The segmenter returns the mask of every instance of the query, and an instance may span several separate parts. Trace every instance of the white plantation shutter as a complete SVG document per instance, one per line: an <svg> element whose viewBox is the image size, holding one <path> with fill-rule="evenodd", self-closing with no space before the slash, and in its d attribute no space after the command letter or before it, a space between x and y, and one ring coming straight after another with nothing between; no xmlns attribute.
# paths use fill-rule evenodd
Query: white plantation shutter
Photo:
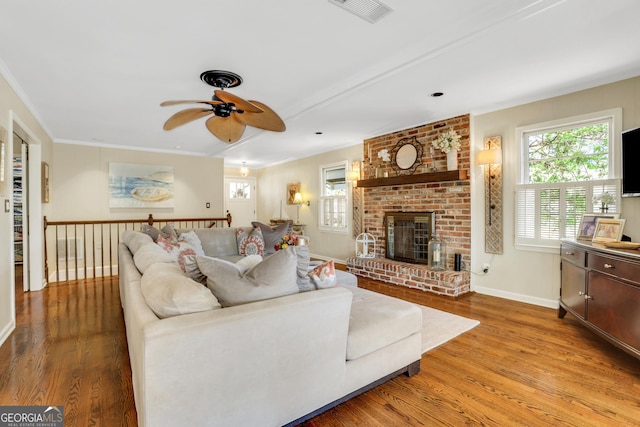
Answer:
<svg viewBox="0 0 640 427"><path fill-rule="evenodd" d="M621 204L620 195L620 179L614 179L603 180L565 183L521 184L516 186L516 234L515 239L516 247L523 249L551 248L555 251L559 246L561 238L573 238L577 237L580 220L584 213L600 212L600 205L593 201L594 196L607 192L614 196L614 203L609 204L608 213L617 213Z"/></svg>

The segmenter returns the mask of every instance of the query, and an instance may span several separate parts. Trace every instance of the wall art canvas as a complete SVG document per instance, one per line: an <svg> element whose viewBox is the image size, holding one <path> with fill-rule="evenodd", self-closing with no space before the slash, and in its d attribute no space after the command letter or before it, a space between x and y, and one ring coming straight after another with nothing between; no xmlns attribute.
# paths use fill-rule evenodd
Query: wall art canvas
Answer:
<svg viewBox="0 0 640 427"><path fill-rule="evenodd" d="M141 164L109 163L109 208L174 208L174 174L172 166L165 166Z"/></svg>

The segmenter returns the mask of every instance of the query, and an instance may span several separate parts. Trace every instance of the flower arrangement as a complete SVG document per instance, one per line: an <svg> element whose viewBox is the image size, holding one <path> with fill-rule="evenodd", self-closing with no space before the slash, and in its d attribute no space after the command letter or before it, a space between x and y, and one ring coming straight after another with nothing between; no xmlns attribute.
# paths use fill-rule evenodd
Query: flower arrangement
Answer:
<svg viewBox="0 0 640 427"><path fill-rule="evenodd" d="M389 162L390 160L390 154L389 154L387 149L383 149L378 152L378 158L381 158L383 162Z"/></svg>
<svg viewBox="0 0 640 427"><path fill-rule="evenodd" d="M285 249L290 246L296 246L298 241L298 237L297 235L292 233L290 233L283 235L283 236L280 240L274 247L276 251L281 249Z"/></svg>
<svg viewBox="0 0 640 427"><path fill-rule="evenodd" d="M437 140L432 143L434 147L439 149L445 153L449 153L451 150L460 151L461 147L461 136L454 130L449 130L439 136Z"/></svg>
<svg viewBox="0 0 640 427"><path fill-rule="evenodd" d="M609 204L615 203L615 199L613 195L608 192L605 192L593 197L593 201L594 205L599 203L601 207L601 209L603 209L607 208Z"/></svg>

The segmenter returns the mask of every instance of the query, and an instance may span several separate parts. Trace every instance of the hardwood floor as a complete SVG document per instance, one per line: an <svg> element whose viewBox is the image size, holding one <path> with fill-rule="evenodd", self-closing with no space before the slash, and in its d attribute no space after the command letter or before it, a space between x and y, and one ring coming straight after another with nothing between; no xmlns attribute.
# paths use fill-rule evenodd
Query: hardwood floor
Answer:
<svg viewBox="0 0 640 427"><path fill-rule="evenodd" d="M400 376L305 423L303 427L384 426L450 426L473 425L496 426L621 426L640 425L640 362L596 336L570 317L558 319L554 310L477 294L454 299L361 279L360 286L481 321L479 326L423 356L421 372L413 377ZM118 292L117 278L48 286L44 291L17 295L17 328L0 349L0 405L65 405L65 426L136 426L136 419L126 341Z"/></svg>

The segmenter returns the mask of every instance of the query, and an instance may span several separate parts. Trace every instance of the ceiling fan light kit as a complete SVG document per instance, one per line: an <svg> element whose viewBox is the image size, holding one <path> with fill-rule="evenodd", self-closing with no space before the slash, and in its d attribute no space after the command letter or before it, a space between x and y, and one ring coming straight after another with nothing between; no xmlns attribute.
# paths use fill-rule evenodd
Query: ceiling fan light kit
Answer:
<svg viewBox="0 0 640 427"><path fill-rule="evenodd" d="M242 82L241 76L232 72L220 70L211 70L201 73L200 78L203 82L220 89L215 91L211 101L199 100L180 100L163 102L160 106L171 106L180 104L197 103L204 104L198 108L192 108L180 111L171 116L164 124L163 129L170 130L190 122L214 114L205 123L206 128L215 136L224 142L231 143L237 142L242 136L247 126L255 127L260 129L278 132L283 132L286 128L284 122L273 110L263 103L252 100L246 100L224 90L229 88L239 86Z"/></svg>

